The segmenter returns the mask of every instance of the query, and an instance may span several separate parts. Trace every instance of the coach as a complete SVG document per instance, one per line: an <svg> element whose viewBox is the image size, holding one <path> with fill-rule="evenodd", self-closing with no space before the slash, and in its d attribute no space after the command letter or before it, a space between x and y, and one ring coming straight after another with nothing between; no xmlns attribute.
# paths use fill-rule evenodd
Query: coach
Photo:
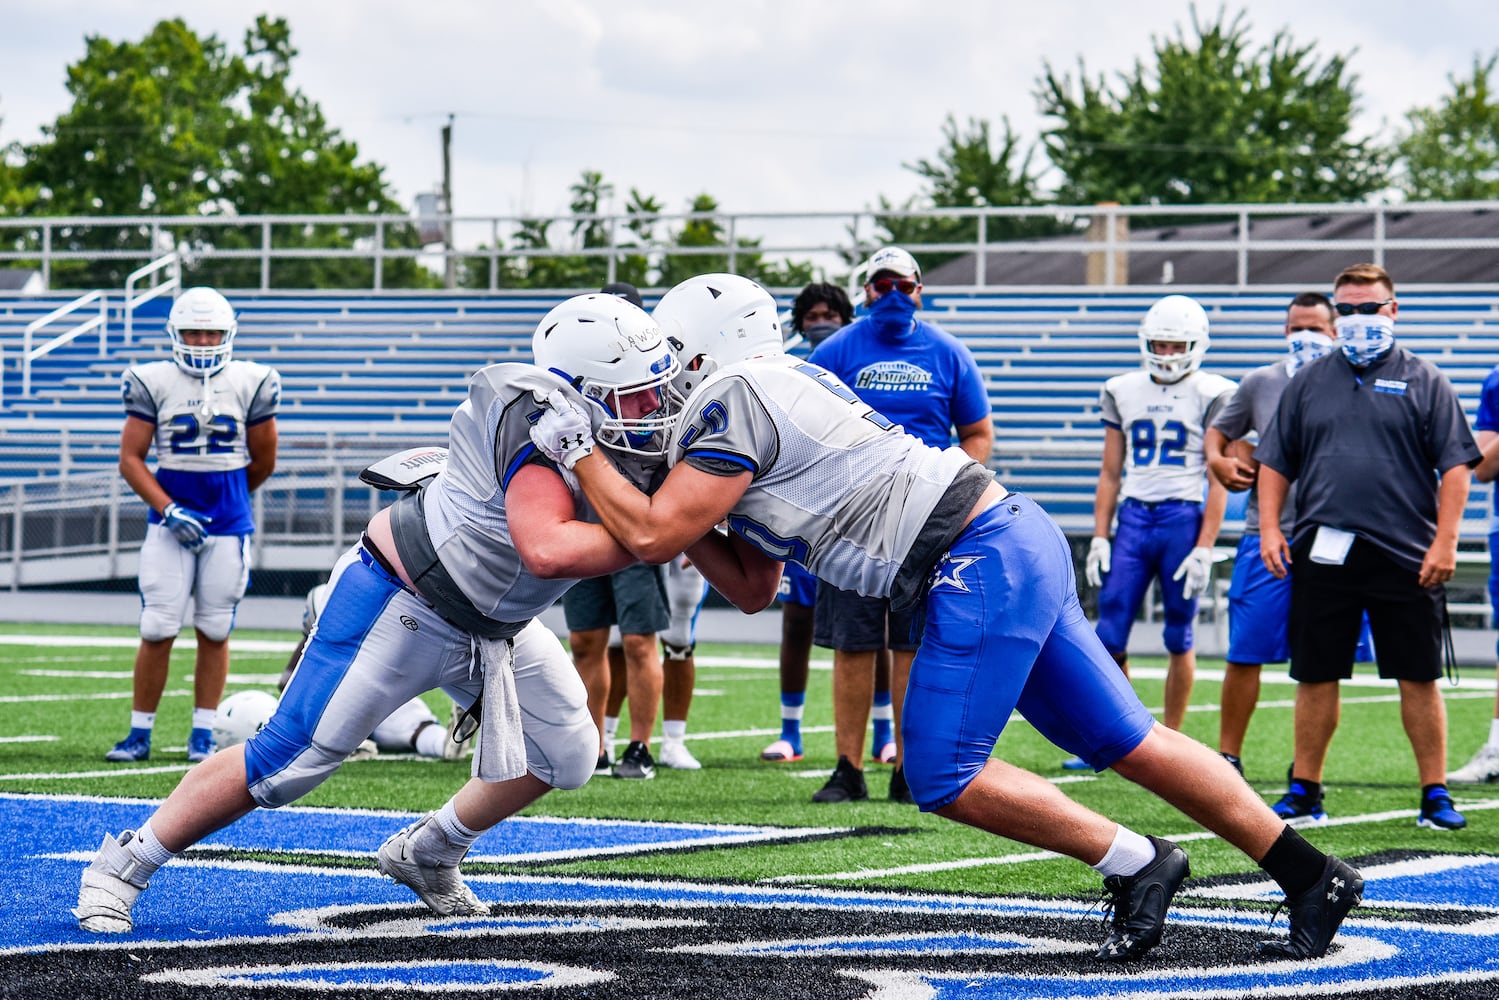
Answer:
<svg viewBox="0 0 1499 1000"><path fill-rule="evenodd" d="M1288 792L1273 808L1285 818L1324 822L1321 780L1326 754L1340 716L1339 681L1351 677L1362 611L1368 611L1381 677L1398 679L1404 727L1414 752L1422 788L1418 826L1452 830L1467 825L1445 789L1447 715L1439 691L1446 583L1454 573L1459 524L1469 491L1470 469L1481 457L1451 384L1434 366L1396 345L1394 331L1398 307L1390 275L1376 264L1356 264L1335 279L1336 351L1308 365L1286 388L1267 433L1257 449L1262 560L1275 577L1291 574L1291 677L1297 681L1294 771ZM1299 510L1290 546L1278 525L1289 485L1296 481Z"/></svg>

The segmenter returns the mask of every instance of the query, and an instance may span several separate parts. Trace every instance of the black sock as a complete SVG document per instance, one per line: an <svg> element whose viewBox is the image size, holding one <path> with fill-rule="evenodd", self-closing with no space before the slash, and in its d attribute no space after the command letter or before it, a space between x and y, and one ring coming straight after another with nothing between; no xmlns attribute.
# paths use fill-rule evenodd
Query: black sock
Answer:
<svg viewBox="0 0 1499 1000"><path fill-rule="evenodd" d="M1300 784L1304 790L1305 797L1314 802L1320 801L1322 794L1322 786L1320 782L1313 781L1293 776L1292 781L1293 784Z"/></svg>
<svg viewBox="0 0 1499 1000"><path fill-rule="evenodd" d="M1317 883L1321 877L1326 863L1326 856L1302 838L1298 832L1289 827L1285 827L1278 838L1258 864L1285 892L1288 898L1296 898Z"/></svg>

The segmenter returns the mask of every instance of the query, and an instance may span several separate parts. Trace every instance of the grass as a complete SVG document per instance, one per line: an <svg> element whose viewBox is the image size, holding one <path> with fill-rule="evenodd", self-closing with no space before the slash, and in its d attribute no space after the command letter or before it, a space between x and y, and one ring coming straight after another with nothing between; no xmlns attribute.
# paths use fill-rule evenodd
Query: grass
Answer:
<svg viewBox="0 0 1499 1000"><path fill-rule="evenodd" d="M809 730L802 763L769 765L756 759L779 727L774 647L700 645L697 691L690 719L689 744L704 766L698 773L660 770L650 783L596 778L579 791L551 793L527 811L533 815L851 829L856 834L804 841L625 856L526 867L532 874L636 876L744 881L791 877L813 884L982 894L1085 895L1097 893L1098 876L1067 858L961 865L965 861L1029 854L1030 849L885 800L888 768L869 763L870 802L831 806L810 803L834 762L829 673L814 670L804 721ZM0 625L0 740L0 791L163 798L181 777L178 771L150 773L148 768L185 763L185 744L190 697L191 649L175 651L152 760L146 765L106 765L101 756L127 729L134 632L127 628ZM1350 685L1325 774L1328 808L1338 823L1307 833L1316 846L1350 858L1396 848L1499 854L1499 786L1454 788L1460 808L1468 804L1469 829L1452 835L1419 830L1413 824L1418 792L1413 759L1401 726L1394 685ZM467 776L467 765L411 759L382 759L348 765L304 801L308 805L421 811L441 804ZM1269 798L1278 796L1291 755L1292 687L1281 668L1269 668L1245 753L1248 781ZM1154 797L1111 774L1065 783L1068 795L1143 832L1176 837L1198 832L1198 826ZM1469 667L1463 687L1442 686L1449 706L1451 765L1461 765L1486 735L1493 708L1492 673ZM236 632L229 689L270 688L298 635L291 632ZM1005 759L1049 777L1063 779L1062 754L1018 719L1007 728L997 751ZM1254 872L1252 863L1219 840L1206 838L1189 843L1194 876ZM1217 740L1219 683L1204 676L1199 678L1186 731L1211 745ZM1161 681L1139 678L1165 663L1138 658L1136 687L1147 706L1161 705ZM20 736L55 736L50 741L10 742ZM46 644L16 641L27 636L52 637ZM77 779L68 775L100 770L107 775ZM1203 675L1223 665L1203 660ZM440 694L431 703L446 718Z"/></svg>

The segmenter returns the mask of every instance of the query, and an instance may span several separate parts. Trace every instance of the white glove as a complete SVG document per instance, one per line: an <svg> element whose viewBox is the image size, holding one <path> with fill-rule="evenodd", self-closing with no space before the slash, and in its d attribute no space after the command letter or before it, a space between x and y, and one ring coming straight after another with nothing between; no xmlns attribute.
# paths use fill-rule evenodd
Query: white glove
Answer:
<svg viewBox="0 0 1499 1000"><path fill-rule="evenodd" d="M1212 569L1213 557L1211 548L1198 546L1193 548L1174 573L1173 580L1183 581L1183 594L1186 599L1196 598L1207 590Z"/></svg>
<svg viewBox="0 0 1499 1000"><path fill-rule="evenodd" d="M172 533L181 546L195 554L202 550L208 539L205 525L213 519L209 516L180 506L175 502L171 502L162 511L163 523Z"/></svg>
<svg viewBox="0 0 1499 1000"><path fill-rule="evenodd" d="M560 390L553 390L546 399L547 407L529 432L534 444L552 461L570 470L582 458L592 453L594 442L589 418L573 406Z"/></svg>
<svg viewBox="0 0 1499 1000"><path fill-rule="evenodd" d="M1111 544L1108 538L1102 537L1094 537L1091 541L1085 564L1085 578L1090 585L1096 588L1101 587L1104 574L1109 573L1111 566Z"/></svg>

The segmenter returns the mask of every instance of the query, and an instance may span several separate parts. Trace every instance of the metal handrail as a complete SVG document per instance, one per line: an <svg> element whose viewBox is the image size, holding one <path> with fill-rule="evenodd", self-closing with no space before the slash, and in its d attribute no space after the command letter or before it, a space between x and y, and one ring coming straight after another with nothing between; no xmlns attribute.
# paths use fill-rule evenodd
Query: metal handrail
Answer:
<svg viewBox="0 0 1499 1000"><path fill-rule="evenodd" d="M99 331L99 354L101 358L107 356L107 301L102 290L95 290L82 296L27 325L23 332L22 363L22 396L30 396L32 362L84 334L96 327ZM83 322L33 349L31 345L37 330L80 309L94 301L99 302L99 311L95 317Z"/></svg>
<svg viewBox="0 0 1499 1000"><path fill-rule="evenodd" d="M133 343L133 314L136 307L165 293L181 287L181 256L177 251L173 251L132 272L125 280L123 309L124 319L123 344L127 347ZM168 267L172 269L172 275L164 281L156 282L138 297L134 293L134 286L137 281Z"/></svg>

